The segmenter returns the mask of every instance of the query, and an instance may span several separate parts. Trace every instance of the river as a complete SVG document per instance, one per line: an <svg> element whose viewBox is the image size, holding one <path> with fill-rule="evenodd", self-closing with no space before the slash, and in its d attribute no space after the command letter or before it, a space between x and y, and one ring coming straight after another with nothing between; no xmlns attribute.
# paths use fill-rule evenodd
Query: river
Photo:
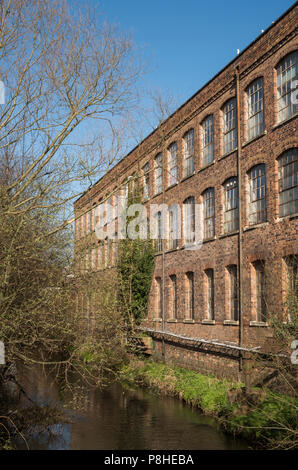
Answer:
<svg viewBox="0 0 298 470"><path fill-rule="evenodd" d="M66 411L70 422L51 426L46 432L34 432L28 440L29 449L38 450L42 449L53 450L88 450L92 449L117 450L136 450L140 449L161 450L223 450L227 449L232 450L249 449L248 444L240 440L226 435L219 429L214 420L201 414L198 410L190 408L181 402L173 398L156 396L147 390L139 389L128 389L116 382L103 389L93 389L85 391L80 400L80 408L66 404ZM63 400L56 382L37 367L33 369L22 371L22 385L31 399L43 406L65 407ZM18 440L16 444L18 449L26 449L24 441Z"/></svg>

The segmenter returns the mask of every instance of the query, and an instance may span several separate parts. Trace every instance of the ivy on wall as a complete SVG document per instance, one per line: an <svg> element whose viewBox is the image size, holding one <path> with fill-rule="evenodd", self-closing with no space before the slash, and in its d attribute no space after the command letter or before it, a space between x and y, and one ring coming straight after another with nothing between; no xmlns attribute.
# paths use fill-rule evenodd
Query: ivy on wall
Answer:
<svg viewBox="0 0 298 470"><path fill-rule="evenodd" d="M119 304L127 323L131 327L140 323L143 317L147 314L149 294L151 286L154 267L154 260L155 248L154 241L149 238L145 240L138 238L134 240L127 238L119 242L118 260L117 267L118 285L119 289L118 294ZM130 182L128 190L128 196L127 209L132 204L141 203L138 174ZM126 231L129 224L133 217L127 217L126 224ZM140 227L136 226L136 232L140 232Z"/></svg>

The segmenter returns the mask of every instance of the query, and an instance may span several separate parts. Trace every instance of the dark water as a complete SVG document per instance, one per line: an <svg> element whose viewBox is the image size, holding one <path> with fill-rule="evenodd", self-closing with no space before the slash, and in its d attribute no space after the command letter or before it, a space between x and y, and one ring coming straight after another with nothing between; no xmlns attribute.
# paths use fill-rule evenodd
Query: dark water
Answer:
<svg viewBox="0 0 298 470"><path fill-rule="evenodd" d="M68 405L66 409L71 421L70 423L51 426L47 432L35 433L28 441L30 449L82 449L129 450L133 449L170 450L196 449L200 450L221 449L247 449L248 445L223 434L217 427L214 421L175 399L156 396L145 390L140 389L134 390L124 388L116 382L102 390L92 390L86 391L80 401L80 412ZM26 391L31 398L42 405L63 406L56 383L37 369L23 372L22 382ZM18 443L19 449L26 448L23 441Z"/></svg>

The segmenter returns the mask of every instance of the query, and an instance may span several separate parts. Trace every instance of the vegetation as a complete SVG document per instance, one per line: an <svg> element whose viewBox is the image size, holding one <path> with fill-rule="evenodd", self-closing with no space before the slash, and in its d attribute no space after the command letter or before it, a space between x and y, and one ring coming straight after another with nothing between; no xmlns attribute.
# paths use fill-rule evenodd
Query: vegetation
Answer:
<svg viewBox="0 0 298 470"><path fill-rule="evenodd" d="M91 335L92 329L78 308L78 290L88 299L86 276L75 280L73 261L73 201L119 158L126 113L135 101L135 87L140 71L131 40L112 25L108 25L99 14L86 8L81 12L70 1L40 0L2 0L0 7L0 42L1 80L5 86L5 102L0 107L0 340L5 344L6 365L0 367L0 391L7 383L17 379L11 369L17 361L28 364L43 363L56 368L57 374L63 374L66 388L74 385L69 375L73 372L96 384L121 360L118 345L123 345L121 324L117 312L109 302L109 292L103 291L96 310L92 312L100 324L100 336ZM13 418L5 400L0 395L0 433L10 431L13 426ZM92 368L88 366L96 353Z"/></svg>
<svg viewBox="0 0 298 470"><path fill-rule="evenodd" d="M137 360L133 359L121 369L122 380L148 387L156 393L171 395L199 409L206 414L214 416L226 431L246 438L259 448L276 448L289 449L297 447L298 443L297 436L297 427L298 411L294 397L274 393L268 389L253 388L250 393L246 393L243 384L230 382L226 380L220 380L212 376L206 376L190 370L155 362L148 360Z"/></svg>
<svg viewBox="0 0 298 470"><path fill-rule="evenodd" d="M118 277L117 281L119 298L119 305L123 315L129 327L133 328L135 324L139 324L141 320L147 313L149 292L151 287L154 264L154 257L155 249L153 240L140 238L131 239L128 235L127 238L121 241L119 245L119 252L117 266L117 273ZM130 181L127 206L129 208L133 204L140 204L141 200L138 174L134 179ZM128 227L133 217L127 217L126 231ZM136 232L140 234L140 226L136 226Z"/></svg>
<svg viewBox="0 0 298 470"><path fill-rule="evenodd" d="M118 124L135 99L135 85L140 69L135 60L131 40L111 25L105 24L100 15L85 10L82 14L67 1L33 0L2 0L0 10L0 40L1 80L5 85L5 102L0 109L0 340L4 342L7 364L19 359L28 362L49 362L68 369L81 361L82 342L87 342L89 327L78 314L76 290L85 289L86 281L74 283L72 218L72 203L92 181L108 168L119 154L120 142ZM107 363L107 354L102 363ZM109 148L106 142L113 142Z"/></svg>
<svg viewBox="0 0 298 470"><path fill-rule="evenodd" d="M135 99L135 84L141 70L135 61L131 41L112 26L99 22L97 13L83 14L72 10L71 2L46 0L2 0L0 8L0 40L1 80L6 85L5 104L0 107L0 337L5 345L6 365L0 368L0 388L8 381L18 380L10 371L15 362L50 364L64 379L64 387L74 387L73 372L93 385L99 383L105 375L118 369L124 361L127 330L133 331L146 312L154 264L154 246L152 241L124 239L120 244L117 271L119 290L116 297L110 277L84 272L74 277L72 218L72 202L118 159L125 116ZM185 370L147 363L122 367L122 374L156 390L172 394L218 417L234 432L252 435L270 442L274 446L274 435L278 435L281 447L290 448L295 445L297 408L292 397L288 399L281 394L265 393L254 408L243 414L243 402L231 403L229 393L240 386ZM285 326L273 319L272 323L277 339L286 345L295 335L297 324L297 297L290 304L292 323ZM18 429L14 413L0 394L0 433L4 432L3 447L9 448L11 442L7 438L12 428ZM129 190L129 204L141 202L137 174L134 179L137 185ZM285 377L284 363L276 365ZM227 423L224 419L230 413L235 417ZM287 380L292 388L292 378ZM160 141L164 142L161 130Z"/></svg>
<svg viewBox="0 0 298 470"><path fill-rule="evenodd" d="M274 393L267 389L256 406L251 406L247 413L243 413L243 409L236 410L233 415L223 422L226 430L252 440L257 446L273 449L277 449L290 450L298 447L298 434L297 430L298 410L296 398Z"/></svg>

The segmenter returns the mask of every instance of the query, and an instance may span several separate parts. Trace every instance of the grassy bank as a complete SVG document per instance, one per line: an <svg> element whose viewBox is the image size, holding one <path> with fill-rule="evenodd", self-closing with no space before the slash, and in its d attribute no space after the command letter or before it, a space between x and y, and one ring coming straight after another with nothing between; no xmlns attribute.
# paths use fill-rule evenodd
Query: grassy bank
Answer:
<svg viewBox="0 0 298 470"><path fill-rule="evenodd" d="M154 362L150 360L141 360L133 359L121 368L121 378L125 381L149 388L155 393L173 396L217 419L226 432L248 439L254 447L291 449L297 447L297 422L298 414L295 399L280 394L274 393L267 389L254 388L249 393L245 392L243 384L230 382L225 380L219 380L212 376L206 376L190 370Z"/></svg>

